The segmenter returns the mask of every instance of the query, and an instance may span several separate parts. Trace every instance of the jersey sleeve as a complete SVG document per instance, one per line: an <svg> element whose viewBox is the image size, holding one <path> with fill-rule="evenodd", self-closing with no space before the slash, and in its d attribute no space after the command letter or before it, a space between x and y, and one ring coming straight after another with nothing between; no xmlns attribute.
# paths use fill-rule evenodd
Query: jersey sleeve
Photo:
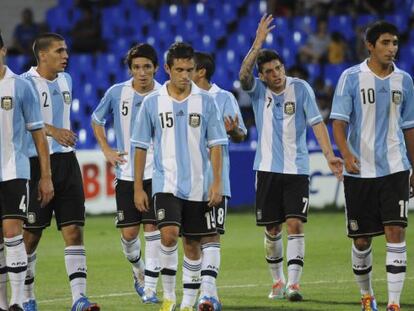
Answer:
<svg viewBox="0 0 414 311"><path fill-rule="evenodd" d="M261 95L265 90L265 88L262 81L260 79L256 78L254 78L254 82L252 87L250 90L246 90L247 93L250 97L252 101L252 106L257 106L258 102L260 99Z"/></svg>
<svg viewBox="0 0 414 311"><path fill-rule="evenodd" d="M226 93L226 99L224 105L223 117L231 116L234 120L235 115L239 116L238 117L239 123L239 128L245 135L247 134L247 130L244 123L243 118L241 114L239 106L236 99L233 94L229 92L230 93Z"/></svg>
<svg viewBox="0 0 414 311"><path fill-rule="evenodd" d="M111 88L106 92L104 96L101 100L99 104L95 109L93 112L92 117L92 121L97 124L101 126L104 126L106 122L106 118L105 118L109 112L112 104L113 99L111 90L113 89Z"/></svg>
<svg viewBox="0 0 414 311"><path fill-rule="evenodd" d="M351 85L350 80L347 73L345 71L341 76L335 90L330 117L331 119L335 119L345 121L349 123L350 119L350 116L352 112L352 100Z"/></svg>
<svg viewBox="0 0 414 311"><path fill-rule="evenodd" d="M403 98L401 114L402 122L401 128L404 129L414 128L414 89L413 82L410 76L406 75L404 78L403 83L403 89L405 94L403 94Z"/></svg>
<svg viewBox="0 0 414 311"><path fill-rule="evenodd" d="M22 109L24 117L26 128L27 130L32 131L40 129L44 127L44 124L40 109L40 106L38 98L35 94L33 89L27 81L19 81L21 86L23 89L21 100L22 104Z"/></svg>
<svg viewBox="0 0 414 311"><path fill-rule="evenodd" d="M208 147L212 147L216 145L228 145L228 140L224 125L223 119L220 115L220 111L215 100L211 97L209 97L208 101L210 101L209 105L210 109L208 110L207 123L207 143Z"/></svg>
<svg viewBox="0 0 414 311"><path fill-rule="evenodd" d="M323 119L321 115L318 107L316 101L314 92L310 86L305 82L303 82L303 87L304 85L302 96L303 94L303 104L306 120L308 124L312 126L323 121Z"/></svg>
<svg viewBox="0 0 414 311"><path fill-rule="evenodd" d="M146 98L142 103L141 107L135 118L133 125L132 132L131 141L131 145L137 148L146 149L150 148L151 144L151 140L153 131L153 125L151 121L151 117L150 113L149 108L150 101Z"/></svg>

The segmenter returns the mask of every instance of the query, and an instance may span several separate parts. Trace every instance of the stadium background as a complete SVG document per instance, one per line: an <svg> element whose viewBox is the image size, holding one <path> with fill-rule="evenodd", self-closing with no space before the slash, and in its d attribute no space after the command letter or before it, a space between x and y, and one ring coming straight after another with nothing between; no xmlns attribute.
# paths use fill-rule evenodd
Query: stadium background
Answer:
<svg viewBox="0 0 414 311"><path fill-rule="evenodd" d="M401 32L400 48L397 61L398 66L412 74L414 59L414 37L412 17L413 0L349 1L338 1L322 0L318 1L236 0L231 1L209 0L200 1L126 0L38 0L35 5L29 5L25 0L2 1L0 13L0 27L8 45L13 46L13 30L19 22L22 10L27 7L33 10L36 23L44 29L60 33L66 38L70 54L68 70L73 79L73 101L71 113L72 128L78 135L77 150L84 178L88 213L110 212L114 210L113 169L106 163L95 141L90 124L90 116L106 89L114 83L129 79L127 68L123 63L123 57L131 45L137 42L147 42L153 45L159 53L160 65L156 78L161 83L167 79L163 66L164 52L173 41L186 41L192 43L195 49L213 53L216 61L216 71L212 81L235 94L239 101L249 134L245 142L230 145L233 199L229 202L232 209L254 204L254 174L252 167L257 138L251 106L245 92L241 91L238 76L240 65L254 38L258 21L264 13L274 13L276 28L268 38L265 47L277 49L284 59L288 74L305 78L314 88L320 109L330 130L328 117L333 90L341 72L346 68L362 60L366 56L363 52L363 30L369 22L382 18L396 24ZM321 208L327 206L344 206L342 186L330 173L311 130L309 130L307 140L311 156L311 206ZM327 20L327 33L332 43L339 34L344 52L340 59L332 60L327 49L325 57L314 62L304 59L301 52L310 37L316 33L319 19ZM98 44L87 53L75 48L75 33L78 22L83 20L86 11L91 12L99 33ZM13 53L7 57L7 63L12 70L19 74L25 71L34 61L32 55ZM114 130L108 127L108 140L114 146Z"/></svg>

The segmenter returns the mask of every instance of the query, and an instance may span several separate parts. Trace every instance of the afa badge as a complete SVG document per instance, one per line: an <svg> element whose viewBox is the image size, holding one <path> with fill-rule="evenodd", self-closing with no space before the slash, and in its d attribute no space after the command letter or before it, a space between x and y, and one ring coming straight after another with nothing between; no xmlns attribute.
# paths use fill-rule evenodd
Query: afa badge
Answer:
<svg viewBox="0 0 414 311"><path fill-rule="evenodd" d="M396 105L397 105L401 104L402 100L402 92L398 90L393 90L391 94L392 96L392 102Z"/></svg>
<svg viewBox="0 0 414 311"><path fill-rule="evenodd" d="M118 222L122 222L125 218L124 219L124 215L123 211L117 211L117 220Z"/></svg>
<svg viewBox="0 0 414 311"><path fill-rule="evenodd" d="M10 96L3 96L5 97L1 97L1 108L7 111L13 109L13 98Z"/></svg>
<svg viewBox="0 0 414 311"><path fill-rule="evenodd" d="M293 115L295 112L295 103L293 102L287 102L285 103L284 104L284 110L285 114L289 115Z"/></svg>
<svg viewBox="0 0 414 311"><path fill-rule="evenodd" d="M65 91L62 92L63 99L65 104L70 105L71 103L71 96L69 92Z"/></svg>
<svg viewBox="0 0 414 311"><path fill-rule="evenodd" d="M201 118L200 114L196 113L190 113L189 116L189 124L190 126L195 128L200 126L201 122Z"/></svg>
<svg viewBox="0 0 414 311"><path fill-rule="evenodd" d="M163 209L161 209L157 211L157 217L158 221L162 221L165 217L165 210Z"/></svg>
<svg viewBox="0 0 414 311"><path fill-rule="evenodd" d="M36 214L33 212L29 212L27 216L27 220L29 224L32 224L36 222Z"/></svg>
<svg viewBox="0 0 414 311"><path fill-rule="evenodd" d="M349 223L349 227L351 231L357 231L359 229L358 222L355 220L350 220Z"/></svg>

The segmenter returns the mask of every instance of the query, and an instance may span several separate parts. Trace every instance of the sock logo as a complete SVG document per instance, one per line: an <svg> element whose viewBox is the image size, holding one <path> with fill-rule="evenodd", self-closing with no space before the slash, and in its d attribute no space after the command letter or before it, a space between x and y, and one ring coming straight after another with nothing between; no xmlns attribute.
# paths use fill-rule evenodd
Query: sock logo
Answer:
<svg viewBox="0 0 414 311"><path fill-rule="evenodd" d="M405 265L406 265L406 260L395 259L393 262L394 264Z"/></svg>
<svg viewBox="0 0 414 311"><path fill-rule="evenodd" d="M27 266L27 262L23 261L18 261L17 262L13 262L12 261L11 266L17 267L22 266Z"/></svg>
<svg viewBox="0 0 414 311"><path fill-rule="evenodd" d="M211 270L218 271L218 268L216 266L212 265L208 264L210 265L207 265L207 270Z"/></svg>

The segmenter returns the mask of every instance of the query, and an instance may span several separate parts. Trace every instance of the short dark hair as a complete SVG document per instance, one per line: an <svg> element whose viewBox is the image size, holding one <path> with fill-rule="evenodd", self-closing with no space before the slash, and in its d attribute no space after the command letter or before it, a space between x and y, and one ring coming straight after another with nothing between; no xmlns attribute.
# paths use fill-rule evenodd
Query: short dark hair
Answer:
<svg viewBox="0 0 414 311"><path fill-rule="evenodd" d="M196 51L194 54L194 58L196 67L196 70L205 69L206 71L206 78L209 82L215 71L215 63L212 55L208 53Z"/></svg>
<svg viewBox="0 0 414 311"><path fill-rule="evenodd" d="M128 68L131 68L132 62L134 58L142 57L148 59L153 63L154 67L158 67L158 58L157 54L155 50L150 44L146 43L140 43L142 44L137 44L135 45L128 51L124 61L128 66Z"/></svg>
<svg viewBox="0 0 414 311"><path fill-rule="evenodd" d="M39 52L48 49L53 42L60 41L65 41L65 39L60 35L56 33L43 33L38 36L35 40L33 44L33 51L36 58L39 62Z"/></svg>
<svg viewBox="0 0 414 311"><path fill-rule="evenodd" d="M189 44L184 42L174 42L169 48L167 52L166 61L167 64L170 68L173 64L174 59L193 59L194 57L194 51L193 47Z"/></svg>
<svg viewBox="0 0 414 311"><path fill-rule="evenodd" d="M4 47L4 42L2 37L1 30L0 32L0 49Z"/></svg>
<svg viewBox="0 0 414 311"><path fill-rule="evenodd" d="M283 66L284 64L283 58L276 52L276 51L268 49L261 49L258 55L256 63L258 68L258 70L261 74L262 70L263 64L269 62L273 60L279 60L279 61Z"/></svg>
<svg viewBox="0 0 414 311"><path fill-rule="evenodd" d="M378 39L382 34L389 33L398 37L398 29L395 25L385 21L381 20L382 21L377 21L369 25L366 30L365 35L365 40L375 46L376 42Z"/></svg>

